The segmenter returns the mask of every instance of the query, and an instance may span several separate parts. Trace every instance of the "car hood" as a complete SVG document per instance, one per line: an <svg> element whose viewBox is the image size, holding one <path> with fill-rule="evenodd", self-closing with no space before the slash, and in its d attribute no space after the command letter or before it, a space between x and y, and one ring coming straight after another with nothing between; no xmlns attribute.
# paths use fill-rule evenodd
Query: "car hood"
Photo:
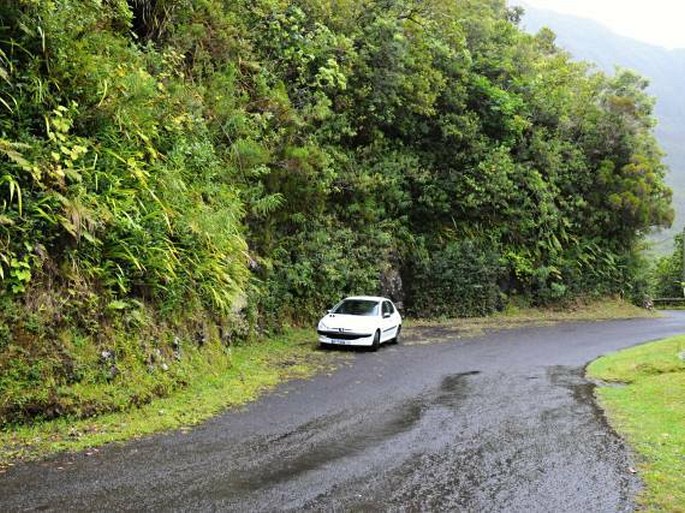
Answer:
<svg viewBox="0 0 685 513"><path fill-rule="evenodd" d="M328 314L319 321L319 327L324 329L337 330L342 329L346 332L357 332L360 330L372 330L377 326L378 318L367 316L345 315L337 314Z"/></svg>

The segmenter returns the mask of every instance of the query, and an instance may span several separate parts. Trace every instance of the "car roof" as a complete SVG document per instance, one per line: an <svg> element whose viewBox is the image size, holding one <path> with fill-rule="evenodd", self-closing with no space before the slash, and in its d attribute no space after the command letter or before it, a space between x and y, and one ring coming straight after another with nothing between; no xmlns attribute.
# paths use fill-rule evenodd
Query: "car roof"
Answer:
<svg viewBox="0 0 685 513"><path fill-rule="evenodd" d="M384 297L374 296L350 296L344 298L343 301L348 300L360 300L379 301L388 301L390 300Z"/></svg>

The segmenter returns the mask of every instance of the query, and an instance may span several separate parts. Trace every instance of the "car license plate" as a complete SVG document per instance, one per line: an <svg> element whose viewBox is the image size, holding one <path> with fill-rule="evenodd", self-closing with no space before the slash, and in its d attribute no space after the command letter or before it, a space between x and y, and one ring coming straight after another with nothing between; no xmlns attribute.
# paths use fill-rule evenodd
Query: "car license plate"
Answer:
<svg viewBox="0 0 685 513"><path fill-rule="evenodd" d="M349 343L349 341L348 340L340 339L331 339L332 343L342 345L348 345Z"/></svg>

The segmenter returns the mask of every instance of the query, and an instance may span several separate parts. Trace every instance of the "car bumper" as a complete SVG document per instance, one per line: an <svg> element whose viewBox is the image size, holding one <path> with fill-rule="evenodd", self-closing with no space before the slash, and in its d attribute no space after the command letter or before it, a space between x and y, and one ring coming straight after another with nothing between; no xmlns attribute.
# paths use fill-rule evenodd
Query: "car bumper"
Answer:
<svg viewBox="0 0 685 513"><path fill-rule="evenodd" d="M321 344L337 345L344 346L370 346L373 344L374 334L351 334L347 333L338 335L334 333L328 333L319 331L318 334L319 335L318 339Z"/></svg>

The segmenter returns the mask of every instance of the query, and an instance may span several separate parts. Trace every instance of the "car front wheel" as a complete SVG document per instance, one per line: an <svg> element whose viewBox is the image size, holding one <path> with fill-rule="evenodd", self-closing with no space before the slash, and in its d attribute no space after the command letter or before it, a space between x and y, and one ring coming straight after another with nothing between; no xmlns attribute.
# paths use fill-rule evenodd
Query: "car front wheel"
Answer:
<svg viewBox="0 0 685 513"><path fill-rule="evenodd" d="M375 352L379 349L380 345L380 331L376 331L370 350Z"/></svg>

